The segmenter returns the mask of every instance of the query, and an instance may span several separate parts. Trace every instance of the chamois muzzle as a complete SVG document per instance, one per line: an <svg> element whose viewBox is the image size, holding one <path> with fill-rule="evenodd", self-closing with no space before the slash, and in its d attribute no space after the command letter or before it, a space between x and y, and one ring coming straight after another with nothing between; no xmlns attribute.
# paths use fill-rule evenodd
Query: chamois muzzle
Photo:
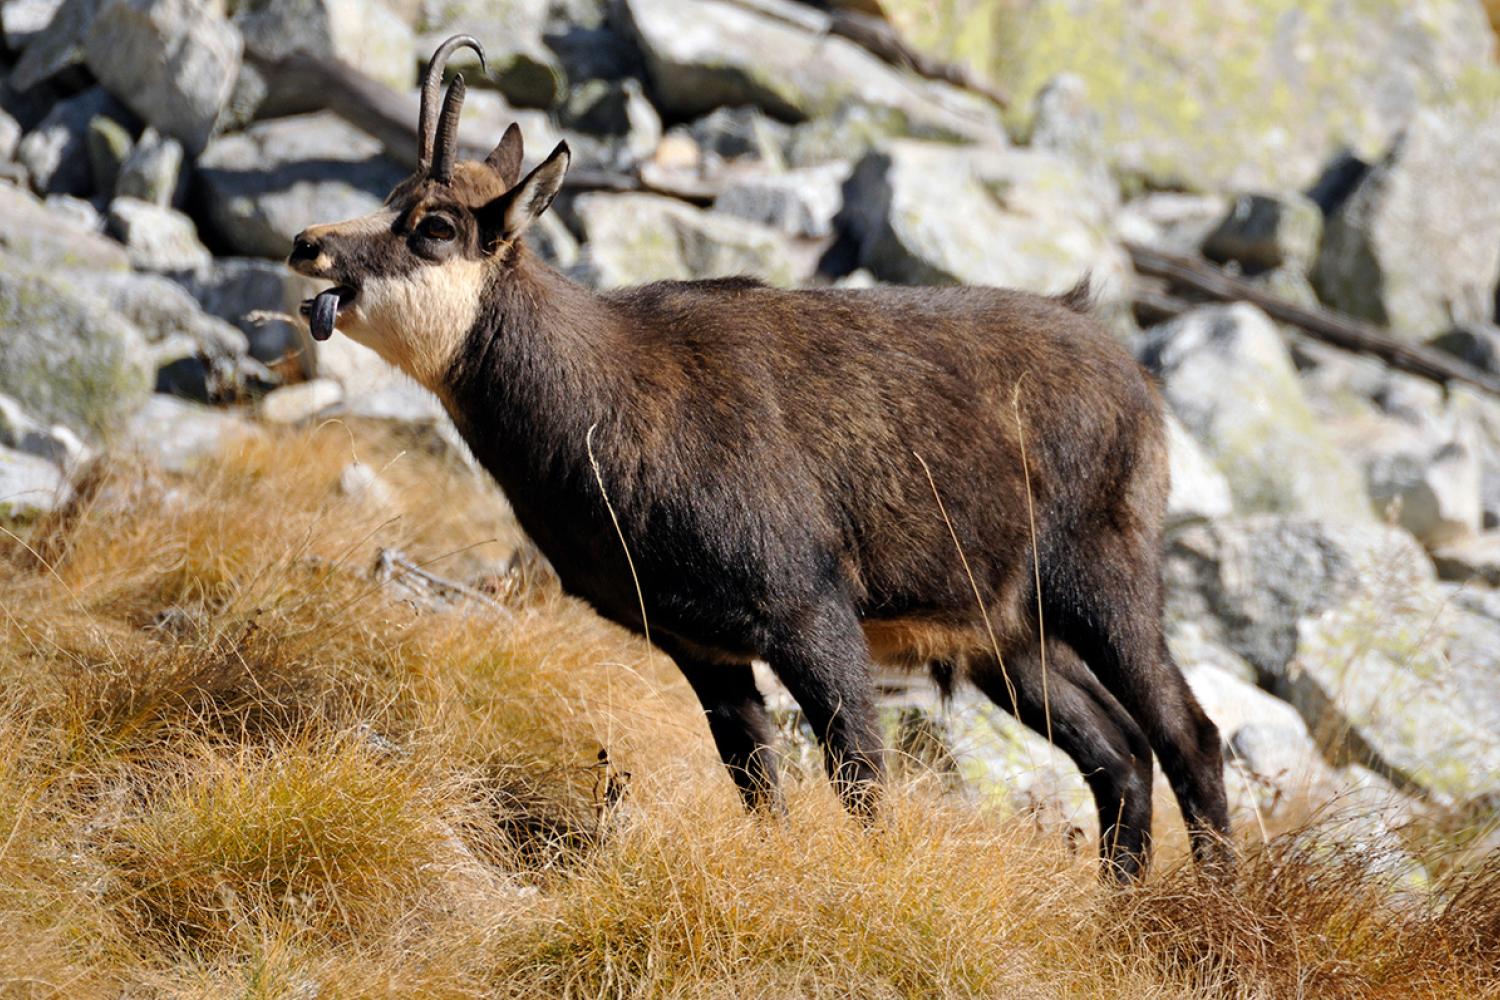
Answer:
<svg viewBox="0 0 1500 1000"><path fill-rule="evenodd" d="M310 331L315 340L325 341L333 334L339 312L352 305L357 297L357 288L348 284L338 284L301 303L299 313L308 320ZM325 244L312 235L313 229L296 236L288 262L289 266L299 273L312 277L334 278L328 271L329 258Z"/></svg>

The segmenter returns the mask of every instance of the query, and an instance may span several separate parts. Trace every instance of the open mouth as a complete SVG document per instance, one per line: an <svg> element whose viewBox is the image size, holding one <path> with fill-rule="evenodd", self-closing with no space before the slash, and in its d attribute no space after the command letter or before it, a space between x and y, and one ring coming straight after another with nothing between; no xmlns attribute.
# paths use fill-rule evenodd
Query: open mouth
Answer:
<svg viewBox="0 0 1500 1000"><path fill-rule="evenodd" d="M357 296L357 289L348 285L336 285L303 302L300 307L301 314L308 319L310 331L314 339L321 342L327 340L333 333L338 315L353 304Z"/></svg>

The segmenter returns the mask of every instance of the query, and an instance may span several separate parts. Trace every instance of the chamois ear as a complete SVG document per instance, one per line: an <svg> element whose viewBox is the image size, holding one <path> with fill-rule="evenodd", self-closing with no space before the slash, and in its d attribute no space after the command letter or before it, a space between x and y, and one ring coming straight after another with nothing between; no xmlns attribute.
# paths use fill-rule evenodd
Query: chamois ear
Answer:
<svg viewBox="0 0 1500 1000"><path fill-rule="evenodd" d="M570 162L570 152L566 142L560 142L551 154L529 174L509 191L480 209L477 214L484 234L484 244L487 250L492 249L499 243L514 240L539 216L550 206L560 188Z"/></svg>
<svg viewBox="0 0 1500 1000"><path fill-rule="evenodd" d="M512 123L507 128L498 144L488 155L485 160L486 165L495 171L508 188L515 186L519 178L523 159L523 141L521 132L517 124Z"/></svg>

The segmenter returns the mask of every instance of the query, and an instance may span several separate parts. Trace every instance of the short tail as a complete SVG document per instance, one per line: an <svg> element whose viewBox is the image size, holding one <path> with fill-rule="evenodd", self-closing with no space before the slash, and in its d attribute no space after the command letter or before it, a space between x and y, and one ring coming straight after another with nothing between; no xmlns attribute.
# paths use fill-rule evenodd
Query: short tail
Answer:
<svg viewBox="0 0 1500 1000"><path fill-rule="evenodd" d="M1091 273L1085 273L1074 286L1067 291L1054 297L1055 301L1072 311L1082 314L1089 314L1095 306L1095 295L1092 283Z"/></svg>

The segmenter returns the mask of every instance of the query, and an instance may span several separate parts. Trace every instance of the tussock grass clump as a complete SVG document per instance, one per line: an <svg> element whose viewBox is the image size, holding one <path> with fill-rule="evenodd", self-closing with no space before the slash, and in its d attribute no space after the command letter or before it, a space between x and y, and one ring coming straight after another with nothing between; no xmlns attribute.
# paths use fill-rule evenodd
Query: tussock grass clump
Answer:
<svg viewBox="0 0 1500 1000"><path fill-rule="evenodd" d="M533 920L506 937L499 981L514 995L641 996L843 996L886 997L1047 995L1048 968L1061 974L1050 982L1060 989L1071 976L1067 954L1090 935L1071 941L1052 937L1055 917L1088 912L1096 898L1091 864L1068 857L1058 843L1043 844L1018 825L997 824L921 785L900 788L878 828L868 832L848 819L816 783L799 785L787 820L770 824L745 817L727 800L699 798L670 811L645 811L625 818L608 845L550 887L548 920Z"/></svg>
<svg viewBox="0 0 1500 1000"><path fill-rule="evenodd" d="M1235 880L1205 881L1186 866L1179 820L1163 796L1158 803L1159 866L1143 887L1119 894L1099 885L1091 849L1043 820L980 809L921 767L903 768L879 822L868 831L842 813L821 775L790 767L789 815L775 822L743 815L691 693L668 662L531 576L499 582L513 619L485 604L435 611L413 606L370 573L378 548L388 545L455 580L494 573L519 539L502 500L468 468L365 428L334 425L249 442L179 478L127 459L98 466L69 510L0 538L0 995L30 997L1003 998L1058 997L1475 997L1500 989L1500 860L1481 829L1433 829L1430 841L1463 846L1427 864L1433 879L1413 885L1392 846L1360 849L1310 802L1304 828L1261 832L1247 822ZM339 473L354 458L382 471L387 497L344 496Z"/></svg>
<svg viewBox="0 0 1500 1000"><path fill-rule="evenodd" d="M1418 893L1409 883L1409 874L1394 848L1331 842L1314 828L1289 833L1244 852L1237 878L1228 884L1206 880L1179 866L1119 901L1113 925L1122 938L1136 942L1163 971L1210 995L1373 997L1474 996L1500 987L1500 939L1493 935L1496 908L1500 906L1500 872L1496 856L1461 868Z"/></svg>
<svg viewBox="0 0 1500 1000"><path fill-rule="evenodd" d="M175 939L229 940L246 924L303 917L304 928L334 941L377 928L391 914L443 893L445 869L456 864L458 847L443 817L452 807L415 769L384 760L369 746L348 738L333 744L221 752L205 749L194 757L172 762L163 777L146 790L140 813L112 831L106 859L114 873L121 911L137 916L140 927L158 930Z"/></svg>

